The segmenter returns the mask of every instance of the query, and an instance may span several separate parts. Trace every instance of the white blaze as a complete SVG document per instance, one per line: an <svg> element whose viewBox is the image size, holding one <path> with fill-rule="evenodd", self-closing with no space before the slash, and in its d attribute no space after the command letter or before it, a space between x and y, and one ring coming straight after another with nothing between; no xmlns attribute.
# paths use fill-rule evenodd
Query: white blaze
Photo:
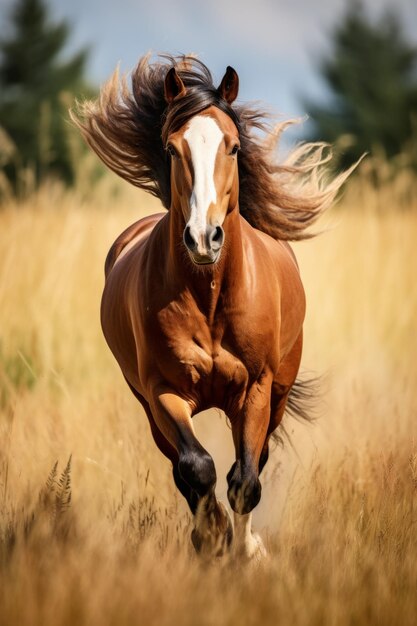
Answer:
<svg viewBox="0 0 417 626"><path fill-rule="evenodd" d="M191 121L184 135L190 149L194 173L194 185L190 200L191 215L188 224L196 237L206 232L208 210L211 204L216 202L217 197L214 179L215 160L219 146L223 138L223 134L214 119L208 116L195 116Z"/></svg>

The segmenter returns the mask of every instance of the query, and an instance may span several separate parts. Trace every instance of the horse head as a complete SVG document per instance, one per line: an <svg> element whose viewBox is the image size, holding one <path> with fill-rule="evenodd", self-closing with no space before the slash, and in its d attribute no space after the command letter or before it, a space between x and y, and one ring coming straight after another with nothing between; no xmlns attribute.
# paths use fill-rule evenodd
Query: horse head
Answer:
<svg viewBox="0 0 417 626"><path fill-rule="evenodd" d="M189 91L174 67L169 70L165 80L165 97L168 105L174 107L180 119L187 119L181 125L170 123L165 138L165 146L171 162L171 210L181 212L184 225L183 241L191 259L196 265L214 264L219 260L225 239L224 222L228 213L238 208L239 185L237 156L240 145L237 125L230 115L228 108L238 95L238 74L229 66L225 75L213 98L208 98L196 103L192 88ZM173 111L170 118L175 120ZM222 104L221 108L215 104Z"/></svg>

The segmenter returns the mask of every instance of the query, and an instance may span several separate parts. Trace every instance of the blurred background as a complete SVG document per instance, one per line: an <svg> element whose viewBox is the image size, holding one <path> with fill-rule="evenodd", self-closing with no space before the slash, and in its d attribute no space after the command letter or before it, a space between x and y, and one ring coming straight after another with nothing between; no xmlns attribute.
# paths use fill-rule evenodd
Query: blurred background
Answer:
<svg viewBox="0 0 417 626"><path fill-rule="evenodd" d="M130 626L134 624L204 626L353 626L415 626L417 611L417 448L417 280L417 4L415 0L292 0L287 2L268 0L148 0L0 0L0 626ZM228 64L234 66L241 78L240 100L261 100L277 120L309 116L309 120L286 132L279 160L300 140L324 140L334 144L335 159L322 171L325 180L367 153L319 225L320 237L294 244L308 301L302 369L321 377L316 420L311 428L285 417L289 441L274 450L261 477L264 496L254 512L254 526L266 544L270 556L256 571L243 565L202 567L190 548L191 517L184 500L173 487L171 464L156 450L145 415L130 392L104 340L99 323L105 254L118 234L138 218L161 209L159 202L106 170L69 123L68 110L76 98L93 97L118 63L128 72L146 52L197 52L219 83ZM195 418L196 434L215 459L218 478L216 493L227 507L226 477L235 453L224 415L213 409Z"/></svg>
<svg viewBox="0 0 417 626"><path fill-rule="evenodd" d="M75 97L93 96L119 63L123 71L129 71L145 52L197 53L212 71L216 81L220 81L227 64L234 66L241 77L241 100L260 100L278 117L310 117L286 142L313 138L337 143L337 151L342 165L348 165L365 152L395 159L402 153L401 165L405 165L405 155L416 164L417 66L417 4L412 0L327 0L317 3L300 0L289 2L259 1L255 7L250 0L198 3L188 0L150 2L121 0L116 4L97 0L67 2L63 0L0 0L0 115L1 137L0 162L6 177L2 181L3 192L8 180L16 188L17 178L29 166L37 182L51 173L71 185L75 176L70 132L66 111Z"/></svg>

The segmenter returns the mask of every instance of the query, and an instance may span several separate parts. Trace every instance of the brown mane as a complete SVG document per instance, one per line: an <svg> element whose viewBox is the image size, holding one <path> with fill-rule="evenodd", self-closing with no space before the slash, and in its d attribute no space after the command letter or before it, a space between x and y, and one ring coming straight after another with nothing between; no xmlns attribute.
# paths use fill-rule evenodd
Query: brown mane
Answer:
<svg viewBox="0 0 417 626"><path fill-rule="evenodd" d="M162 57L160 62L150 63L148 55L141 58L131 77L132 89L128 88L126 77L120 78L117 70L102 89L98 100L78 103L76 114L71 110L71 118L80 129L85 139L106 165L123 178L159 198L165 208L170 209L170 161L165 149L165 139L169 130L176 130L190 118L212 105L219 107L232 118L239 130L241 146L239 154L239 206L241 215L253 226L277 239L298 240L313 236L309 228L331 203L351 170L346 171L327 183L322 179L327 169L323 167L331 158L331 154L325 154L327 145L322 143L302 144L295 148L283 163L276 163L275 148L283 130L295 121L280 123L272 130L266 121L267 114L246 104L231 106L221 98L208 69L202 62L192 56ZM187 90L186 95L168 106L164 96L164 80L167 72L174 64ZM255 129L262 130L264 137L254 133Z"/></svg>

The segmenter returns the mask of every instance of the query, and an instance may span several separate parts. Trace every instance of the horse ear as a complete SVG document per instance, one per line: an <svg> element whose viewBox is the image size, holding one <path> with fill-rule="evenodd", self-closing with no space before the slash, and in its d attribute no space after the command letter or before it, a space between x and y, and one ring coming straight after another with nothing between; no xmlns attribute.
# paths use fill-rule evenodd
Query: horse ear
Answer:
<svg viewBox="0 0 417 626"><path fill-rule="evenodd" d="M235 100L238 94L239 86L239 78L237 73L232 67L228 66L225 74L222 80L218 89L219 94L230 104Z"/></svg>
<svg viewBox="0 0 417 626"><path fill-rule="evenodd" d="M173 66L166 75L164 85L164 91L165 99L169 105L173 100L179 96L181 97L186 94L186 89L183 82Z"/></svg>

